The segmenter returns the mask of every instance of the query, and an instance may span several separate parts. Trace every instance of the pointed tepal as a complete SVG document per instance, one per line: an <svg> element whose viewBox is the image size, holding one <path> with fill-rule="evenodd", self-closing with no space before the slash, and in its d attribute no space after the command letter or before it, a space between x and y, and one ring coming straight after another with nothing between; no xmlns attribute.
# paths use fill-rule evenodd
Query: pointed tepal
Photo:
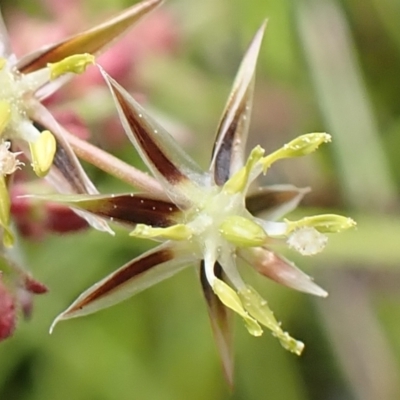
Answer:
<svg viewBox="0 0 400 400"><path fill-rule="evenodd" d="M72 303L70 307L58 316L54 321L50 329L51 333L58 321L82 316L93 313L100 310L111 306L125 300L137 293L161 281L170 277L189 265L193 258L192 254L184 249L172 245L168 241L129 262L106 277L85 291Z"/></svg>
<svg viewBox="0 0 400 400"><path fill-rule="evenodd" d="M95 55L97 55L107 49L116 40L124 34L140 19L159 5L163 0L145 0L125 10L118 15L112 18L107 21L81 33L72 36L59 42L48 46L26 56L18 62L17 67L22 73L28 73L46 67L48 63L53 63L75 54L89 53Z"/></svg>
<svg viewBox="0 0 400 400"><path fill-rule="evenodd" d="M201 186L205 183L206 177L201 169L179 145L171 135L134 100L126 90L113 79L100 67L99 67L109 87L112 94L123 126L127 135L144 161L153 174L159 181L170 198L178 204L186 204L189 198L193 198L196 194L201 196Z"/></svg>
<svg viewBox="0 0 400 400"><path fill-rule="evenodd" d="M253 39L244 57L239 69L217 130L217 134L214 146L212 159L210 168L214 175L215 182L219 185L223 185L231 175L242 167L244 162L244 155L249 127L254 87L256 65L261 44L267 22L266 20L259 29Z"/></svg>
<svg viewBox="0 0 400 400"><path fill-rule="evenodd" d="M321 297L325 297L329 294L323 289L313 282L312 278L296 267L293 263L265 248L259 247L260 248L242 249L237 254L250 265L252 265L259 273L280 284L302 292Z"/></svg>
<svg viewBox="0 0 400 400"><path fill-rule="evenodd" d="M246 207L250 212L251 214L256 215L264 214L268 216L268 220L274 221L279 219L296 208L305 195L310 192L310 188L298 188L292 185L287 184L285 185L273 185L259 188L246 196Z"/></svg>
<svg viewBox="0 0 400 400"><path fill-rule="evenodd" d="M25 196L31 197L49 202L53 202L94 214L100 217L123 225L132 229L138 224L145 224L154 227L158 227L165 228L179 223L182 218L181 211L175 204L165 200L161 200L149 194L130 194L104 195L43 195Z"/></svg>

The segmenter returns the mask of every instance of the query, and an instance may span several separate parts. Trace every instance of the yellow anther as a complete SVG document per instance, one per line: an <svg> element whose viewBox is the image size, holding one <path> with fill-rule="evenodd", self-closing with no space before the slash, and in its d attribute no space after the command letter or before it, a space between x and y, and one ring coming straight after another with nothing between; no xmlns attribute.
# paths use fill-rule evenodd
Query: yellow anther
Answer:
<svg viewBox="0 0 400 400"><path fill-rule="evenodd" d="M339 215L333 214L322 214L324 215L319 215L302 218L301 220L295 221L290 221L285 219L285 221L288 225L288 233L300 228L308 227L312 227L322 233L336 233L355 227L356 223L353 219Z"/></svg>
<svg viewBox="0 0 400 400"><path fill-rule="evenodd" d="M265 231L263 230L261 226L249 219L239 216L235 215L227 217L221 225L219 231L223 236L226 240L239 247L251 247L260 246L264 244L267 238Z"/></svg>
<svg viewBox="0 0 400 400"><path fill-rule="evenodd" d="M87 66L95 63L95 57L90 54L86 53L84 54L79 54L70 56L58 62L54 63L50 63L47 65L50 70L50 79L54 80L55 79L64 74L69 73L81 74L86 70Z"/></svg>
<svg viewBox="0 0 400 400"><path fill-rule="evenodd" d="M32 159L32 166L37 176L44 177L48 172L53 162L54 157L56 150L56 139L50 131L46 130L41 133L39 137L34 143L30 143L30 148Z"/></svg>
<svg viewBox="0 0 400 400"><path fill-rule="evenodd" d="M192 231L186 225L182 224L177 224L170 227L164 228L154 228L150 226L143 224L138 224L134 230L129 234L132 236L142 238L160 238L179 241L184 240L190 239L192 235Z"/></svg>
<svg viewBox="0 0 400 400"><path fill-rule="evenodd" d="M260 162L262 163L264 172L276 161L280 159L298 157L306 155L316 150L322 143L326 143L331 141L331 136L326 133L311 133L309 134L301 135L290 142L286 144L280 149L263 158Z"/></svg>
<svg viewBox="0 0 400 400"><path fill-rule="evenodd" d="M286 332L284 332L269 307L267 303L252 287L248 286L245 289L238 292L239 297L246 311L259 322L272 331L273 335L278 338L284 348L298 355L302 353L304 347L303 343L294 339Z"/></svg>
<svg viewBox="0 0 400 400"><path fill-rule="evenodd" d="M228 307L234 311L238 314L244 319L246 327L250 333L254 336L261 336L262 332L262 329L256 320L250 316L246 310L245 310L239 297L234 290L221 280L215 279L214 283L212 287L215 293L224 305Z"/></svg>

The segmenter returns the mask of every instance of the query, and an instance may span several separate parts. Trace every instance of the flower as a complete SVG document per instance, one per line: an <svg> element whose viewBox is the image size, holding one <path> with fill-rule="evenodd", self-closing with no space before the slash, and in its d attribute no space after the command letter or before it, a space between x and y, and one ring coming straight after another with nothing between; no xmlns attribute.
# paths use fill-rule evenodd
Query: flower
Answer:
<svg viewBox="0 0 400 400"><path fill-rule="evenodd" d="M14 239L15 233L10 225L11 201L9 191L14 180L14 173L25 164L18 158L23 154L32 164L33 169L39 177L45 177L61 193L98 193L96 189L83 170L67 139L68 132L60 125L41 102L47 98L65 83L73 73L80 74L94 61L94 56L88 53L99 54L123 34L139 19L158 5L163 0L146 0L127 9L117 16L93 28L42 48L20 59L15 56L11 50L9 38L0 13L0 340L4 339L12 334L16 325L17 314L20 309L26 318L32 310L32 294L46 293L47 289L44 285L37 281L20 265L22 252ZM60 207L44 207L41 214L46 223L45 229L61 232L85 226L87 224L76 216L70 217L71 210ZM82 216L95 228L113 233L105 221L87 213L77 212ZM24 216L25 227L36 228L27 217L31 207L22 201L18 204L14 203L14 209L19 207L19 223ZM37 229L36 234L41 232Z"/></svg>
<svg viewBox="0 0 400 400"><path fill-rule="evenodd" d="M114 80L101 70L115 100L120 118L128 136L165 192L165 197L152 194L132 194L84 196L48 196L43 198L62 203L134 228L130 235L139 238L149 238L163 242L159 246L127 263L81 294L53 323L51 331L58 321L89 314L117 303L176 273L191 264L200 265L200 279L207 303L213 329L228 380L232 383L233 365L230 345L231 333L230 312L234 311L242 317L249 332L256 337L262 334L261 324L271 330L285 348L297 354L301 353L304 344L292 338L284 331L265 301L255 290L244 282L237 269L237 258L245 260L262 274L292 288L320 296L327 296L326 292L288 261L273 252L270 248L274 243L287 241L289 246L307 256L322 251L326 243L326 233L342 231L356 225L352 219L336 215L323 215L307 217L298 221L278 220L285 214L295 208L308 189L301 189L288 185L267 187L251 193L251 184L277 160L309 154L331 139L327 133L313 133L300 136L269 155L259 146L252 150L248 158L244 161L244 149L248 130L254 84L254 71L265 27L265 23L256 34L242 62L218 128L209 170L204 172L160 125ZM263 212L264 218L252 215Z"/></svg>
<svg viewBox="0 0 400 400"><path fill-rule="evenodd" d="M83 170L66 139L62 128L41 102L64 84L70 77L72 73L79 74L85 71L86 67L94 62L94 57L90 54L98 54L124 33L141 17L157 6L162 0L146 0L129 8L119 15L93 28L42 48L18 60L11 50L6 28L0 14L0 157L0 201L1 205L0 224L5 230L3 237L5 246L12 246L13 238L9 228L10 216L10 203L6 176L12 174L22 163L16 159L19 153L11 151L16 146L23 151L32 164L35 173L40 177L47 176L49 181L62 193L97 193L96 189ZM105 222L97 218L83 214L91 225L101 230L112 232Z"/></svg>

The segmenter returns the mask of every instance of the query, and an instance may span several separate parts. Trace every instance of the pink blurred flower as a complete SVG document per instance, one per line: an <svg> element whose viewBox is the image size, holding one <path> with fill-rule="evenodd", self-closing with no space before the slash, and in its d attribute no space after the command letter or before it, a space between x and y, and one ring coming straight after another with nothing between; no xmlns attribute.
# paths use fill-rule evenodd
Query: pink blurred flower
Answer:
<svg viewBox="0 0 400 400"><path fill-rule="evenodd" d="M139 24L134 31L128 33L110 48L107 52L98 58L99 63L114 77L126 85L132 85L135 81L136 66L151 54L166 54L177 51L179 47L180 37L178 25L172 14L165 9L158 9L147 17L145 23ZM82 2L74 0L61 2L57 0L43 0L44 7L51 16L51 20L29 16L18 12L13 12L9 17L10 24L9 32L13 48L17 55L24 54L35 48L45 45L49 40L50 36L54 42L85 28L89 19L85 12ZM103 85L101 77L96 69L91 69L82 76L78 77L71 82L63 92L65 98L77 98L91 86ZM60 92L57 92L57 100L60 96Z"/></svg>
<svg viewBox="0 0 400 400"><path fill-rule="evenodd" d="M178 52L180 45L180 32L178 24L173 15L166 8L159 8L146 17L145 21L137 26L134 31L129 32L117 42L105 53L98 57L98 61L109 73L129 90L136 93L138 88L137 73L141 64L150 56L156 54L168 54ZM83 3L76 0L70 0L61 2L57 0L42 0L43 7L51 18L47 19L29 16L25 14L14 12L9 16L10 26L10 35L13 47L17 54L24 54L35 48L48 44L49 37L56 41L73 34L78 31L86 28L90 16ZM57 91L43 101L46 106L58 106L67 101L72 101L84 98L90 90L105 88L102 79L97 69L91 67L81 76L77 76L62 89ZM96 135L100 143L108 149L113 150L119 149L126 141L126 137L120 128L117 117L99 114L96 118ZM65 116L62 111L54 113L58 121L68 129L75 125L75 121L68 121L65 126ZM87 135L81 136L83 124L80 124L78 137L87 139ZM70 110L70 119L79 117L72 117Z"/></svg>
<svg viewBox="0 0 400 400"><path fill-rule="evenodd" d="M9 290L5 285L2 278L2 274L0 274L0 341L4 340L12 335L15 329L16 323L16 319L15 300L13 296Z"/></svg>
<svg viewBox="0 0 400 400"><path fill-rule="evenodd" d="M32 198L22 197L30 192L29 187L22 182L14 185L11 190L11 213L14 222L19 233L23 236L33 240L42 240L46 234L53 233L70 233L82 230L88 228L87 222L76 214L69 208L58 204L50 203L42 203ZM40 286L35 285L35 281L27 280L26 287L32 292L40 291ZM41 186L41 191L48 190L47 184L42 181L36 184Z"/></svg>
<svg viewBox="0 0 400 400"><path fill-rule="evenodd" d="M29 318L31 314L33 306L33 295L46 293L48 290L46 286L32 277L29 273L13 262L7 260L11 268L7 281L5 280L2 272L0 270L0 341L7 339L14 333L16 327L19 310L25 318Z"/></svg>

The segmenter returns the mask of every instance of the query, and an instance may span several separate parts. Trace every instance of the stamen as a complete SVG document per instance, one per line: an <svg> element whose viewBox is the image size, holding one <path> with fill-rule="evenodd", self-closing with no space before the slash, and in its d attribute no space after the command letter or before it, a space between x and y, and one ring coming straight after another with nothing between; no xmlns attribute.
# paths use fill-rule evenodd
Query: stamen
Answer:
<svg viewBox="0 0 400 400"><path fill-rule="evenodd" d="M286 236L288 231L288 226L287 222L278 222L260 219L261 218L254 218L257 222L263 229L269 237L277 237Z"/></svg>
<svg viewBox="0 0 400 400"><path fill-rule="evenodd" d="M23 74L20 80L16 82L16 84L21 93L31 93L35 92L51 80L51 72L49 68L42 68L38 70L24 75Z"/></svg>
<svg viewBox="0 0 400 400"><path fill-rule="evenodd" d="M244 319L246 327L250 333L254 336L259 336L263 333L262 329L256 320L249 315L244 308L240 299L233 289L232 289L225 283L221 280L215 278L213 289L215 293L224 305L228 307L234 311L238 314Z"/></svg>
<svg viewBox="0 0 400 400"><path fill-rule="evenodd" d="M35 172L39 177L43 177L47 174L50 169L53 162L54 157L56 150L56 141L53 135L50 131L46 130L40 134L38 139L34 142L30 144L30 148L32 159L32 166Z"/></svg>
<svg viewBox="0 0 400 400"><path fill-rule="evenodd" d="M259 146L256 146L252 151L249 156L245 166L237 172L224 184L223 191L229 194L233 194L241 192L245 192L248 186L251 182L261 171L256 174L252 174L253 170L264 154L265 150Z"/></svg>
<svg viewBox="0 0 400 400"><path fill-rule="evenodd" d="M290 221L286 219L284 220L288 225L288 232L304 227L313 227L320 232L325 233L338 233L345 230L355 227L356 223L353 219L339 215L333 214L323 214L321 215L311 216L303 218L297 221Z"/></svg>
<svg viewBox="0 0 400 400"><path fill-rule="evenodd" d="M216 253L217 252L216 247L216 243L211 240L207 239L206 239L204 243L205 250L204 253L204 262L205 272L207 280L211 287L214 287L214 284L217 279L214 272L214 268L216 261L217 258Z"/></svg>
<svg viewBox="0 0 400 400"><path fill-rule="evenodd" d="M183 224L177 224L170 227L164 228L154 228L148 225L142 224L138 224L135 228L129 235L140 238L160 238L179 241L183 240L187 240L191 238L192 232L190 228Z"/></svg>
<svg viewBox="0 0 400 400"><path fill-rule="evenodd" d="M86 53L84 54L78 54L70 56L56 63L50 63L47 65L50 70L50 76L52 80L53 80L64 74L69 73L81 74L86 70L87 66L91 65L95 63L95 57L90 54Z"/></svg>
<svg viewBox="0 0 400 400"><path fill-rule="evenodd" d="M233 248L230 250L225 248L221 253L219 258L219 262L230 283L231 283L236 291L244 289L246 285L241 276L237 268L236 261L236 252Z"/></svg>
<svg viewBox="0 0 400 400"><path fill-rule="evenodd" d="M13 121L15 125L17 125L18 132L15 133L17 137L26 141L32 143L36 142L40 137L41 133L33 124L30 120L22 118L22 119L16 121Z"/></svg>
<svg viewBox="0 0 400 400"><path fill-rule="evenodd" d="M239 291L238 295L242 301L244 307L249 313L253 317L263 325L272 331L274 336L278 338L284 348L300 356L304 348L304 344L290 337L288 333L283 331L268 305L266 301L251 287L247 286L246 290Z"/></svg>
<svg viewBox="0 0 400 400"><path fill-rule="evenodd" d="M263 158L260 162L262 164L264 175L268 168L276 161L280 159L298 157L306 155L316 150L322 143L326 143L331 141L331 136L326 133L311 133L309 134L301 135L287 144L286 144L281 148L267 156Z"/></svg>

